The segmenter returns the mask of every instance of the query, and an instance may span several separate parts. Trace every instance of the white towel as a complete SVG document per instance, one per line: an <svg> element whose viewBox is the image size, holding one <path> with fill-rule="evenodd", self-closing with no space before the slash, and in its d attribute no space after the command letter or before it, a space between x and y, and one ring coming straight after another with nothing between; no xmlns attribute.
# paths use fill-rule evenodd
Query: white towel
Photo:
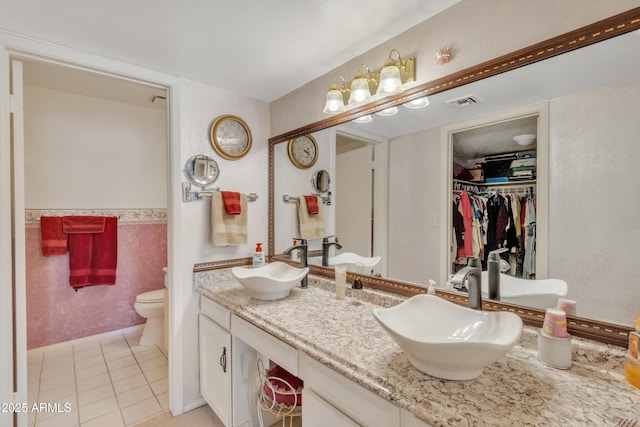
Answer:
<svg viewBox="0 0 640 427"><path fill-rule="evenodd" d="M300 233L300 237L304 239L315 239L325 237L326 235L324 227L323 212L323 206L322 199L318 196L318 214L314 215L309 215L307 205L303 196L300 196L298 203L298 214Z"/></svg>
<svg viewBox="0 0 640 427"><path fill-rule="evenodd" d="M221 193L215 190L212 197L211 212L212 234L212 240L214 245L218 246L247 244L247 199L245 194L240 194L241 213L237 215L230 215L226 213Z"/></svg>

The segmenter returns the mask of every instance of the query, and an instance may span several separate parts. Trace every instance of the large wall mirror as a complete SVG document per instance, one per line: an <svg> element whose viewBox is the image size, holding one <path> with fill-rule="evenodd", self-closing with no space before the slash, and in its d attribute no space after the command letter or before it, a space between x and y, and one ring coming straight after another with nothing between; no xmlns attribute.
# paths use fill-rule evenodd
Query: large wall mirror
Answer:
<svg viewBox="0 0 640 427"><path fill-rule="evenodd" d="M343 250L365 251L367 255L382 255L382 262L370 273L410 284L425 284L432 278L441 286L451 272L451 205L454 135L472 129L464 145L479 148L494 144L508 144L504 151L522 151L513 141L513 135L537 134L538 163L536 189L541 225L537 237L539 270L536 278L554 277L565 280L569 286L568 298L578 301L578 316L627 328L640 308L640 289L635 282L637 243L640 239L640 199L637 195L636 159L640 159L640 58L636 54L640 45L640 7L625 13L553 40L562 53L487 77L478 77L483 68L464 70L475 82L447 86L447 77L420 86L404 95L323 122L319 122L270 140L271 215L271 255L280 254L290 242L294 220L280 199L283 190L304 193L305 189L290 190L294 177L285 163L283 142L296 133L312 133L319 143L321 168L330 172L335 201L327 210L327 233L340 236L338 200L357 198L369 208L357 222L366 222L367 234L363 245L344 241ZM368 159L369 174L358 195L346 183L355 181L340 168L340 157L346 153ZM353 117L429 93L430 105L422 109L398 108L398 114L388 117L374 115L370 123L353 123ZM471 97L478 101L463 107L452 101ZM517 63L527 48L511 55ZM508 124L492 129L486 124ZM580 39L576 34L590 34ZM573 50L572 43L581 47Z"/></svg>

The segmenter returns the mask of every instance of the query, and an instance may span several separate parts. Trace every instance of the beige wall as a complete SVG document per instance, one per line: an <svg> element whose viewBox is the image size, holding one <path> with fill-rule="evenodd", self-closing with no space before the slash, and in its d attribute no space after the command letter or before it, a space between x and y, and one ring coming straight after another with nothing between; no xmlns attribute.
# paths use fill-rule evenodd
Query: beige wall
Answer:
<svg viewBox="0 0 640 427"><path fill-rule="evenodd" d="M440 203L443 169L446 170L446 165L440 165L441 153L441 136L440 127L415 133L395 139L389 145L389 209L388 232L388 276L417 283L426 284L430 278L439 283L444 260L440 261L440 225L445 226L446 221L440 218ZM429 223L429 218L435 219L434 223Z"/></svg>
<svg viewBox="0 0 640 427"><path fill-rule="evenodd" d="M33 86L24 86L25 138L25 203L27 209L110 208L167 208L167 115L164 109L147 108L118 102Z"/></svg>
<svg viewBox="0 0 640 427"><path fill-rule="evenodd" d="M626 84L606 87L550 101L550 201L549 270L551 277L560 277L570 282L569 297L578 300L580 313L601 320L629 324L640 309L640 292L637 285L639 228L640 198L638 194L638 161L640 154L638 135L640 128L640 79Z"/></svg>
<svg viewBox="0 0 640 427"><path fill-rule="evenodd" d="M220 175L214 185L222 190L237 191L244 193L258 193L258 201L248 203L248 241L246 245L232 246L214 246L211 242L210 199L180 204L181 214L181 250L178 255L184 268L180 271L181 280L173 285L179 288L183 305L182 329L173 333L182 334L183 368L184 376L183 385L185 406L192 405L200 396L199 389L198 338L197 318L199 309L199 293L194 290L193 275L193 264L200 262L249 257L254 252L255 242L267 242L268 194L268 184L267 180L268 156L267 146L269 114L267 103L246 98L190 81L181 80L177 87L178 108L180 121L180 165L184 165L191 156L205 153L215 159L219 165ZM243 118L251 129L253 142L251 150L240 160L225 160L215 153L209 140L210 127L215 118L225 114L233 114ZM180 174L179 180L186 181L184 174Z"/></svg>
<svg viewBox="0 0 640 427"><path fill-rule="evenodd" d="M465 0L452 7L328 73L275 101L271 105L271 137L329 117L322 112L326 93L334 78L340 74L349 81L362 63L374 69L382 66L391 49L398 49L403 56L415 56L417 65L417 84L427 82L524 47L636 7L640 6L639 0L619 0L612 2L596 0ZM452 47L454 59L443 67L435 64L435 52L446 46Z"/></svg>

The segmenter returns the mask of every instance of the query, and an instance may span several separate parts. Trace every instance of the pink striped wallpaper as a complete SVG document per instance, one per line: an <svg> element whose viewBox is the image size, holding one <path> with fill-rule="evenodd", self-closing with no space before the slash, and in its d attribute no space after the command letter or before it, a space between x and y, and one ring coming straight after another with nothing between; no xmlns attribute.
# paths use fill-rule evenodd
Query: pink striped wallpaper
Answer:
<svg viewBox="0 0 640 427"><path fill-rule="evenodd" d="M136 314L133 305L137 294L164 287L163 267L167 266L167 223L120 223L118 227L118 261L115 286L92 286L80 289L76 292L69 286L69 255L48 257L42 256L40 228L36 226L26 227L27 347L31 349L124 328L144 323L145 319Z"/></svg>

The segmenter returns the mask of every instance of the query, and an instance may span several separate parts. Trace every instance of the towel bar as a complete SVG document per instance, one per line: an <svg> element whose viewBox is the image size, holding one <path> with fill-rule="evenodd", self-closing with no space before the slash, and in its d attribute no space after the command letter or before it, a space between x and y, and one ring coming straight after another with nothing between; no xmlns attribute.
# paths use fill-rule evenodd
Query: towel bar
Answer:
<svg viewBox="0 0 640 427"><path fill-rule="evenodd" d="M322 196L318 194L313 194L321 198L323 202L323 204L327 205L331 205L331 191L330 193L329 191L327 196ZM297 202L301 199L299 197L295 197L291 196L285 194L285 195L282 196L283 202L287 203L288 202Z"/></svg>
<svg viewBox="0 0 640 427"><path fill-rule="evenodd" d="M183 202L191 202L195 200L201 200L207 197L212 197L213 193L221 191L219 187L208 189L192 191L191 188L191 184L186 182L182 182L183 196ZM256 201L259 196L255 193L250 193L246 195L248 201Z"/></svg>

